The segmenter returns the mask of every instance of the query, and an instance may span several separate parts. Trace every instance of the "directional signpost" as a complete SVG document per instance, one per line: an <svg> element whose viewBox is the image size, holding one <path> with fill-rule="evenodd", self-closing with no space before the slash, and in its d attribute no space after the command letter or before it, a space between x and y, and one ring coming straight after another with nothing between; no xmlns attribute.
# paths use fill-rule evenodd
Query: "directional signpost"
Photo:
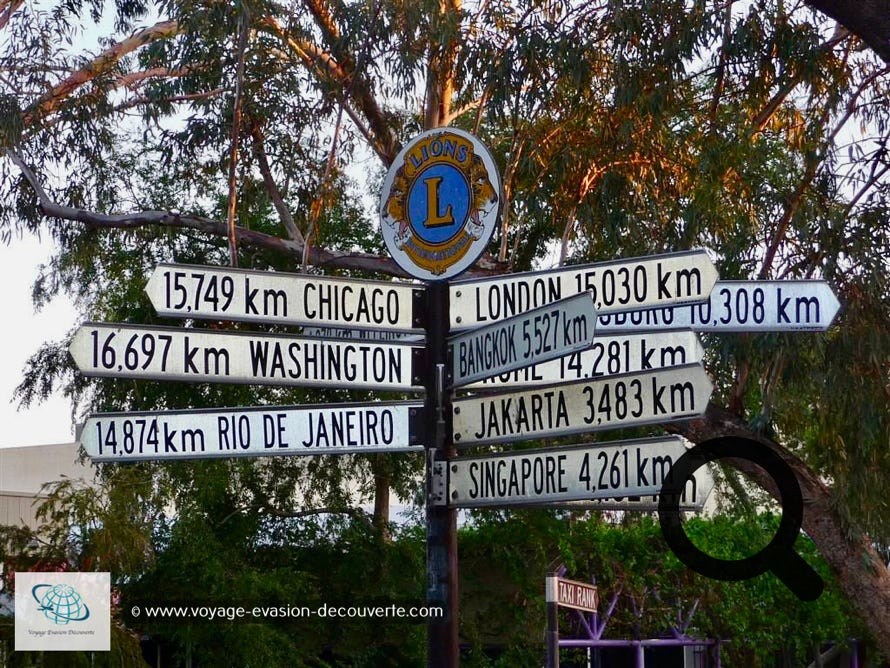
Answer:
<svg viewBox="0 0 890 668"><path fill-rule="evenodd" d="M453 432L455 444L459 446L506 442L575 434L693 418L705 412L713 387L711 382L701 365L686 365L658 370L541 387L493 395L477 395L453 400Z"/></svg>
<svg viewBox="0 0 890 668"><path fill-rule="evenodd" d="M213 267L161 264L154 271L146 287L146 293L160 316L253 322L268 324L346 327L353 329L381 329L398 332L423 333L423 320L420 306L424 293L420 287L402 283L384 282Z"/></svg>
<svg viewBox="0 0 890 668"><path fill-rule="evenodd" d="M510 388L623 374L702 362L704 350L698 336L690 330L677 330L595 336L590 349L569 354L558 359L490 377L466 386L473 390Z"/></svg>
<svg viewBox="0 0 890 668"><path fill-rule="evenodd" d="M79 440L94 461L118 461L248 456L337 454L422 451L423 445L420 439L422 404L407 402L376 402L364 404L349 404L172 411L112 413L91 416L85 423Z"/></svg>
<svg viewBox="0 0 890 668"><path fill-rule="evenodd" d="M459 387L498 374L503 374L535 364L559 358L573 352L584 350L592 345L597 318L590 292L577 295L486 326L474 329L449 339L452 361L452 387Z"/></svg>
<svg viewBox="0 0 890 668"><path fill-rule="evenodd" d="M392 257L406 273L426 283L385 282L224 268L163 264L156 268L145 288L159 315L190 320L233 321L304 328L301 335L86 323L74 335L69 351L84 374L124 378L341 388L390 392L425 392L424 401L410 401L102 414L89 418L80 439L91 458L101 461L214 457L426 451L427 601L447 611L428 623L429 665L457 666L457 609L456 507L584 504L585 508L650 509L673 463L686 449L680 437L665 437L458 457L456 447L499 444L688 419L704 413L714 386L701 366L704 351L695 332L732 332L826 330L839 310L838 300L823 281L720 281L706 250L695 250L481 279L452 281L486 250L501 213L501 181L491 154L475 137L450 127L424 132L401 149L386 176L380 206L381 235ZM588 611L595 609L595 587L562 579L554 584L553 602ZM714 484L703 468L687 485L686 507L700 508Z"/></svg>
<svg viewBox="0 0 890 668"><path fill-rule="evenodd" d="M450 461L444 470L445 480L438 483L446 489L440 501L454 507L538 505L544 503L634 496L657 495L672 465L687 449L681 437L669 436L646 439L490 454L472 457L463 456Z"/></svg>
<svg viewBox="0 0 890 668"><path fill-rule="evenodd" d="M598 325L598 332L636 332L654 329L690 329L700 332L762 332L785 331L823 331L829 327L839 310L839 302L827 283L819 280L783 281L718 281L708 301L695 305L669 306L628 313L601 314Z"/></svg>
<svg viewBox="0 0 890 668"><path fill-rule="evenodd" d="M69 349L80 370L88 375L161 380L204 381L277 385L291 385L401 391L418 391L422 389L417 364L422 347L395 343L329 341L313 338L190 329L86 323L76 333Z"/></svg>

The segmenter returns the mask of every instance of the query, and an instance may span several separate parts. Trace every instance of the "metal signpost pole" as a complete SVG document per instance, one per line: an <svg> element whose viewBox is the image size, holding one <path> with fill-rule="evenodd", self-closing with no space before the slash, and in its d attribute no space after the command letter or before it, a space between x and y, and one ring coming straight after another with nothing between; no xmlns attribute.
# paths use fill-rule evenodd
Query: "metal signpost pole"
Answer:
<svg viewBox="0 0 890 668"><path fill-rule="evenodd" d="M425 408L426 458L427 599L429 606L441 606L445 617L428 621L428 666L457 667L458 663L458 628L456 511L445 503L443 479L449 458L454 458L451 387L446 381L448 365L447 337L451 320L449 280L471 267L486 249L498 222L502 200L500 176L490 151L473 136L453 127L429 129L405 144L391 164L383 184L380 207L381 234L392 258L408 275L426 282L426 360L423 367L426 393Z"/></svg>
<svg viewBox="0 0 890 668"><path fill-rule="evenodd" d="M458 594L456 509L433 503L432 495L436 493L434 469L445 467L448 459L455 457L452 435L451 393L445 391L445 373L447 362L447 347L446 338L448 326L449 298L447 282L433 282L427 288L427 325L426 330L427 358L425 366L426 395L425 410L426 421L427 487L426 521L427 547L427 601L429 606L440 606L444 612L444 618L430 617L428 622L427 663L430 667L452 668L458 666Z"/></svg>
<svg viewBox="0 0 890 668"><path fill-rule="evenodd" d="M546 668L559 668L559 638L558 615L558 605L556 591L558 576L558 572L548 572L545 581L546 621L546 660L545 664Z"/></svg>

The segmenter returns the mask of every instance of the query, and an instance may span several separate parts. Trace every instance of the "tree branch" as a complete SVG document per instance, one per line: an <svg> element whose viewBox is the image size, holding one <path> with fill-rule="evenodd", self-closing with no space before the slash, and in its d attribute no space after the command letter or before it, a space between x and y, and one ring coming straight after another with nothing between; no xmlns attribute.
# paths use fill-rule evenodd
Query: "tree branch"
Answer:
<svg viewBox="0 0 890 668"><path fill-rule="evenodd" d="M238 42L238 56L237 60L230 140L228 179L228 191L227 224L231 266L237 267L238 263L236 227L237 192L237 169L243 102L243 84L245 64L245 56L249 39L250 19L249 11L246 5L242 3L238 24L239 29Z"/></svg>
<svg viewBox="0 0 890 668"><path fill-rule="evenodd" d="M171 70L165 67L157 67L146 70L123 74L116 78L112 83L115 88L124 87L134 89L145 80L159 78L176 78L186 76L194 73L202 69L195 67L184 67L177 70Z"/></svg>
<svg viewBox="0 0 890 668"><path fill-rule="evenodd" d="M803 69L801 68L780 88L754 118L749 138L755 138L766 126L788 97L800 83L803 77ZM816 51L828 51L848 37L848 35L844 34L829 39L818 46Z"/></svg>
<svg viewBox="0 0 890 668"><path fill-rule="evenodd" d="M40 99L23 112L23 125L27 127L56 110L63 100L82 85L111 70L123 57L150 42L160 39L168 38L178 34L181 28L176 21L162 21L136 32L128 38L111 46L94 58L88 63L55 86Z"/></svg>
<svg viewBox="0 0 890 668"><path fill-rule="evenodd" d="M36 176L19 155L9 149L5 152L21 171L36 193L41 213L48 217L79 222L104 229L134 229L142 227L160 226L175 229L189 229L199 231L223 240L227 238L228 230L226 223L198 216L183 214L176 211L162 211L152 210L116 215L103 214L58 204L51 199ZM378 272L391 275L408 276L392 259L361 253L328 251L314 248L309 255L309 262L316 266L331 266L339 268ZM303 244L240 227L235 231L239 242L255 247L289 255L296 258L302 258Z"/></svg>
<svg viewBox="0 0 890 668"><path fill-rule="evenodd" d="M886 0L806 0L806 3L834 19L861 39L886 62L890 63L890 2Z"/></svg>
<svg viewBox="0 0 890 668"><path fill-rule="evenodd" d="M340 31L327 7L317 0L303 0L303 5L309 10L320 29L324 38L333 50L341 41L342 37ZM342 57L343 53L342 50L338 49L338 55Z"/></svg>
<svg viewBox="0 0 890 668"><path fill-rule="evenodd" d="M331 54L322 50L316 45L295 38L287 34L283 27L272 17L264 17L260 23L283 42L303 63L319 77L333 82L340 91L345 90L367 121L367 125L358 121L357 126L362 131L369 144L387 167L392 163L397 152L397 142L391 132L389 122L367 85L353 85L352 76ZM344 101L344 110L355 120L354 111ZM342 92L334 92L338 97L343 98Z"/></svg>
<svg viewBox="0 0 890 668"><path fill-rule="evenodd" d="M455 66L460 41L450 34L446 44L441 40L432 41L430 58L427 71L424 130L447 125L452 119L451 107L455 86ZM439 0L439 7L434 19L436 23L433 30L444 30L460 17L461 0Z"/></svg>
<svg viewBox="0 0 890 668"><path fill-rule="evenodd" d="M314 515L327 514L345 514L357 519L361 520L369 526L371 525L371 519L366 512L359 508L342 508L328 507L314 508L297 511L284 511L274 507L267 503L242 506L236 508L217 523L221 526L231 519L231 518L239 513L247 511L264 511L275 517L286 519L295 519Z"/></svg>
<svg viewBox="0 0 890 668"><path fill-rule="evenodd" d="M719 59L715 75L715 83L709 111L709 119L712 131L716 128L717 118L717 113L719 106L719 102L725 87L725 72L728 59L728 47L731 38L732 20L732 10L734 2L731 0L726 3L724 10L723 23L723 41L720 48Z"/></svg>
<svg viewBox="0 0 890 668"><path fill-rule="evenodd" d="M7 25L13 14L24 2L24 0L16 0L11 3L5 1L0 4L3 8L2 13L0 13L0 31Z"/></svg>
<svg viewBox="0 0 890 668"><path fill-rule="evenodd" d="M152 210L116 215L98 213L58 204L51 199L34 173L16 152L8 148L5 153L21 171L36 193L40 212L47 217L79 222L105 229L132 229L154 226L195 230L223 240L227 238L228 230L224 222L177 212ZM308 263L314 266L379 273L407 278L413 278L390 258L355 252L331 251L314 247L307 254ZM302 261L304 244L240 227L236 231L239 243L290 256ZM483 276L503 274L505 267L486 254L478 261L473 269L467 272L467 276Z"/></svg>
<svg viewBox="0 0 890 668"><path fill-rule="evenodd" d="M290 238L298 244L303 245L304 239L289 209L285 203L272 173L266 154L262 130L257 123L255 119L251 119L251 135L254 141L253 145L254 153L268 195L279 216L282 224Z"/></svg>

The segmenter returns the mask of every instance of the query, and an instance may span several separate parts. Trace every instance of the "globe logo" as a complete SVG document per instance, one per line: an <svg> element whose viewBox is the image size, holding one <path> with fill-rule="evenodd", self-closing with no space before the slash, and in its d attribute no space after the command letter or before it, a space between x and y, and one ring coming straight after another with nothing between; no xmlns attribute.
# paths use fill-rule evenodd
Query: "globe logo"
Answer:
<svg viewBox="0 0 890 668"><path fill-rule="evenodd" d="M46 618L56 624L61 625L85 620L89 618L90 612L80 595L74 588L66 584L37 584L32 589L32 596L39 606L39 610L43 612Z"/></svg>

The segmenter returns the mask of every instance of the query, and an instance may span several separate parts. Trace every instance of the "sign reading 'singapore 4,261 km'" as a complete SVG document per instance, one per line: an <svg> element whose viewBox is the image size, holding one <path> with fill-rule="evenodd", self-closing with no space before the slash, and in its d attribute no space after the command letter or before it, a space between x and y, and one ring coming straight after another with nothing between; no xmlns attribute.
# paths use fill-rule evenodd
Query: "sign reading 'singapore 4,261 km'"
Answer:
<svg viewBox="0 0 890 668"><path fill-rule="evenodd" d="M392 258L410 275L423 280L446 280L468 269L481 255L492 235L499 215L501 183L497 168L488 150L471 134L452 128L439 128L422 133L405 146L391 165L383 186L380 209L381 233Z"/></svg>

